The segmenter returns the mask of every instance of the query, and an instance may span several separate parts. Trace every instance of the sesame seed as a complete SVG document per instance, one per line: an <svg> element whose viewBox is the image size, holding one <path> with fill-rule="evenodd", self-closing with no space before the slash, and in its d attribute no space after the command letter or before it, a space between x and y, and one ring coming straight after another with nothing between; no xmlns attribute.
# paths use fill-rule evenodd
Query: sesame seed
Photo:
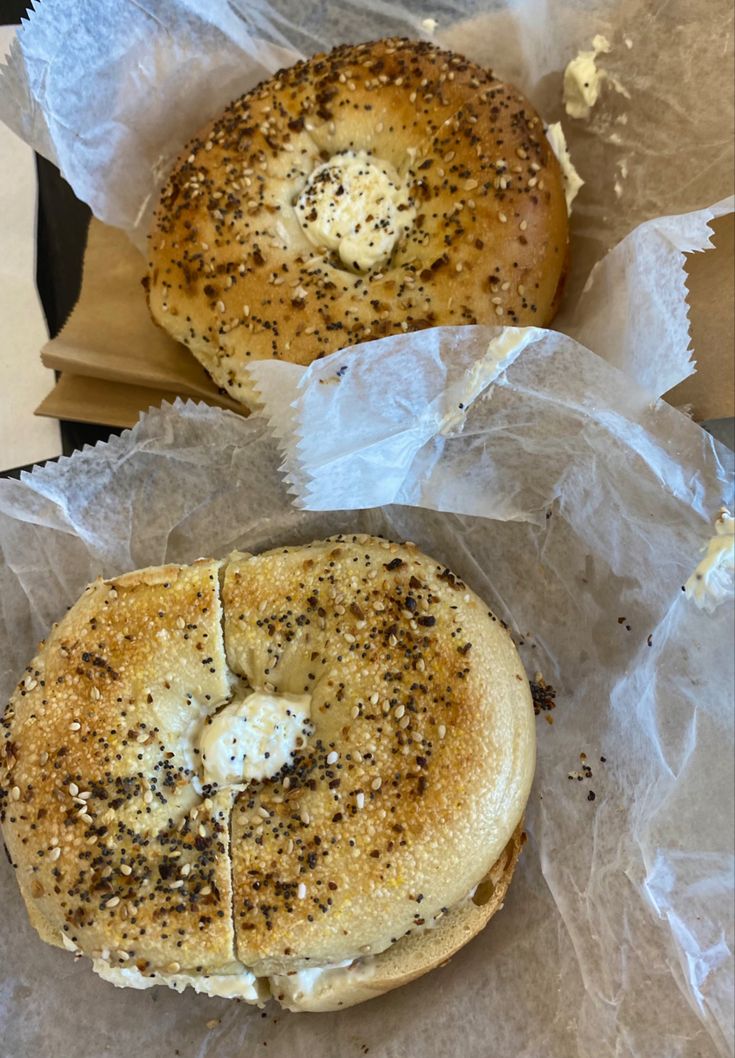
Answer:
<svg viewBox="0 0 735 1058"><path fill-rule="evenodd" d="M365 802L365 796L363 792L359 791L356 795L356 805L357 809L363 809Z"/></svg>
<svg viewBox="0 0 735 1058"><path fill-rule="evenodd" d="M179 973L181 966L177 961L173 961L166 966L166 972L173 974Z"/></svg>
<svg viewBox="0 0 735 1058"><path fill-rule="evenodd" d="M443 725L439 725L438 730L438 735L440 739L444 738L446 734L446 726L442 724Z"/></svg>
<svg viewBox="0 0 735 1058"><path fill-rule="evenodd" d="M394 715L395 715L396 719L400 719L404 716L405 712L405 707L402 703L396 707Z"/></svg>
<svg viewBox="0 0 735 1058"><path fill-rule="evenodd" d="M326 759L326 763L329 765L336 763L339 758L339 753L336 751L332 751L327 755Z"/></svg>
<svg viewBox="0 0 735 1058"><path fill-rule="evenodd" d="M528 225L526 220L522 220L519 226L521 231L525 231L527 229Z"/></svg>
<svg viewBox="0 0 735 1058"><path fill-rule="evenodd" d="M77 731L81 729L81 725L78 721L74 721L69 725L69 729L72 731Z"/></svg>
<svg viewBox="0 0 735 1058"><path fill-rule="evenodd" d="M302 882L298 884L297 893L297 898L300 900L305 900L307 893L307 889L305 884Z"/></svg>
<svg viewBox="0 0 735 1058"><path fill-rule="evenodd" d="M104 907L109 909L116 907L120 902L120 898L117 896L113 896L105 902Z"/></svg>
<svg viewBox="0 0 735 1058"><path fill-rule="evenodd" d="M61 854L61 847L57 846L52 848L49 854L49 858L52 862L58 860Z"/></svg>
<svg viewBox="0 0 735 1058"><path fill-rule="evenodd" d="M145 804L151 804L153 800L153 794L151 790L146 790L143 799Z"/></svg>
<svg viewBox="0 0 735 1058"><path fill-rule="evenodd" d="M132 867L127 864L121 864L120 869L120 873L126 876L130 876L132 873Z"/></svg>
<svg viewBox="0 0 735 1058"><path fill-rule="evenodd" d="M379 700L379 694L378 692L374 692L370 697L369 702L370 700L370 704L375 705Z"/></svg>
<svg viewBox="0 0 735 1058"><path fill-rule="evenodd" d="M79 793L79 787L73 782L69 784L68 790L71 795L75 798Z"/></svg>
<svg viewBox="0 0 735 1058"><path fill-rule="evenodd" d="M93 686L90 691L90 695L93 700L99 700L101 696L100 690L95 686Z"/></svg>
<svg viewBox="0 0 735 1058"><path fill-rule="evenodd" d="M382 783L382 779L379 777L374 778L371 783L371 788L376 791L381 788Z"/></svg>
<svg viewBox="0 0 735 1058"><path fill-rule="evenodd" d="M11 790L11 796L12 800L16 801L20 801L21 792L19 786L13 786Z"/></svg>

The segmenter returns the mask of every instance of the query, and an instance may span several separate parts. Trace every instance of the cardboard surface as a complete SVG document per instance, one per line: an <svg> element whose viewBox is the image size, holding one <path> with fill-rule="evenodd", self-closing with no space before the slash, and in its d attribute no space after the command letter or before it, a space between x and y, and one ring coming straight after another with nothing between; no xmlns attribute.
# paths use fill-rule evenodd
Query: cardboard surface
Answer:
<svg viewBox="0 0 735 1058"><path fill-rule="evenodd" d="M693 417L698 421L733 417L735 413L735 214L729 214L712 222L714 250L688 255L687 266L692 344L698 372L670 391L665 398L675 406L691 405Z"/></svg>
<svg viewBox="0 0 735 1058"><path fill-rule="evenodd" d="M140 413L151 407L159 407L163 401L172 402L182 394L175 390L157 389L84 376L63 373L53 389L37 408L36 415L124 428L132 427L138 420ZM209 397L207 403L227 406L226 402L216 397ZM247 409L238 409L242 414L247 415Z"/></svg>
<svg viewBox="0 0 735 1058"><path fill-rule="evenodd" d="M189 351L154 324L149 315L140 278L145 274L145 261L123 232L91 219L80 298L63 331L42 348L43 364L64 372L63 380L37 410L37 414L119 426L132 425L141 410L173 396L191 397L241 412L245 409L219 390ZM715 249L689 255L687 266L692 340L698 367L697 374L669 392L667 399L676 406L692 405L695 420L725 418L735 414L733 390L735 309L733 301L733 214L713 222ZM81 385L82 377L99 381L97 385ZM124 386L123 394L115 396L115 387Z"/></svg>
<svg viewBox="0 0 735 1058"><path fill-rule="evenodd" d="M58 336L43 347L41 357L44 364L57 370L109 381L173 392L240 410L240 406L218 390L202 367L187 350L154 324L149 314L141 282L146 270L145 261L122 231L105 225L93 218L90 225L80 297L68 321Z"/></svg>

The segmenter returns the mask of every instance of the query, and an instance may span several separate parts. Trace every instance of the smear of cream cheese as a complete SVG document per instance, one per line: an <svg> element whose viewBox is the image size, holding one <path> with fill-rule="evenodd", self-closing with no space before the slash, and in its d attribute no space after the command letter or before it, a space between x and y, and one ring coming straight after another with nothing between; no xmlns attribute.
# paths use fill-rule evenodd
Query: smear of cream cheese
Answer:
<svg viewBox="0 0 735 1058"><path fill-rule="evenodd" d="M597 56L602 53L610 53L612 45L603 35L597 34L592 41L592 50L584 50L568 63L564 73L563 86L563 100L567 114L574 118L586 118L599 98L602 80L607 76L604 71L598 69L596 63Z"/></svg>
<svg viewBox="0 0 735 1058"><path fill-rule="evenodd" d="M700 608L711 612L722 602L733 594L735 583L735 519L723 506L715 523L715 534L703 550L705 555L685 584L686 595Z"/></svg>
<svg viewBox="0 0 735 1058"><path fill-rule="evenodd" d="M466 374L447 389L446 402L448 408L439 427L439 433L446 436L464 423L467 410L478 396L498 377L501 372L511 365L524 349L540 336L539 328L504 328L496 338L492 339L484 356L478 359Z"/></svg>
<svg viewBox="0 0 735 1058"><path fill-rule="evenodd" d="M164 985L180 993L190 986L196 993L225 998L239 998L251 1003L263 1003L268 997L268 990L264 980L245 970L236 974L222 974L200 975L154 973L150 976L141 974L136 968L114 966L102 959L93 959L93 971L103 979L118 987L126 987L141 990L160 985Z"/></svg>
<svg viewBox="0 0 735 1058"><path fill-rule="evenodd" d="M584 180L580 177L572 162L563 130L560 121L546 127L546 135L552 149L560 164L564 184L567 213L571 214L572 204L579 191L584 184Z"/></svg>

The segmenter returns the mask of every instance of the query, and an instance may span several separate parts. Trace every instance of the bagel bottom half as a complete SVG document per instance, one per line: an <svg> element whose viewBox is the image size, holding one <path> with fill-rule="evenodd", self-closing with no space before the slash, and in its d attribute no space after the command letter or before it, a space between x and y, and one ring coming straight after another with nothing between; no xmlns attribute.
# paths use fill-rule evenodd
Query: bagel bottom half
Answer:
<svg viewBox="0 0 735 1058"><path fill-rule="evenodd" d="M296 1012L326 1012L344 1009L372 999L409 983L440 966L446 965L453 956L482 930L497 911L501 910L525 840L522 820L501 855L470 897L448 912L432 927L403 938L376 956L359 959L348 966L298 972L290 975L271 976L269 984L272 996L286 1009Z"/></svg>

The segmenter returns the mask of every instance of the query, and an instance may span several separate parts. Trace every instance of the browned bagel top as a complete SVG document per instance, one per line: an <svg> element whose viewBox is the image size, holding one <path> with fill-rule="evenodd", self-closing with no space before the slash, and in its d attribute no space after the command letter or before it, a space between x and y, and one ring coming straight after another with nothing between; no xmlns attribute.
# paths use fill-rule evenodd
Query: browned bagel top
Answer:
<svg viewBox="0 0 735 1058"><path fill-rule="evenodd" d="M236 101L184 149L161 196L150 238L149 303L155 320L192 349L220 385L241 401L250 399L246 365L254 359L277 358L305 365L338 349L373 338L438 325L488 323L545 325L553 315L566 263L567 217L560 169L546 139L541 119L520 93L462 57L426 43L395 39L338 48L282 71ZM387 166L407 197L392 217L396 243L389 257L362 271L344 263L336 250L317 246L304 229L296 204L320 165L356 155L366 162ZM390 222L373 211L365 218L365 229ZM406 226L394 224L405 207Z"/></svg>
<svg viewBox="0 0 735 1058"><path fill-rule="evenodd" d="M522 817L534 770L534 725L529 686L511 638L478 597L441 564L410 546L356 534L255 555L234 553L225 560L143 570L92 585L53 630L29 666L5 713L0 761L0 822L31 917L44 938L67 944L115 969L146 974L228 975L246 968L261 977L377 954L462 901L497 861ZM278 708L298 709L306 710L292 733Z"/></svg>

